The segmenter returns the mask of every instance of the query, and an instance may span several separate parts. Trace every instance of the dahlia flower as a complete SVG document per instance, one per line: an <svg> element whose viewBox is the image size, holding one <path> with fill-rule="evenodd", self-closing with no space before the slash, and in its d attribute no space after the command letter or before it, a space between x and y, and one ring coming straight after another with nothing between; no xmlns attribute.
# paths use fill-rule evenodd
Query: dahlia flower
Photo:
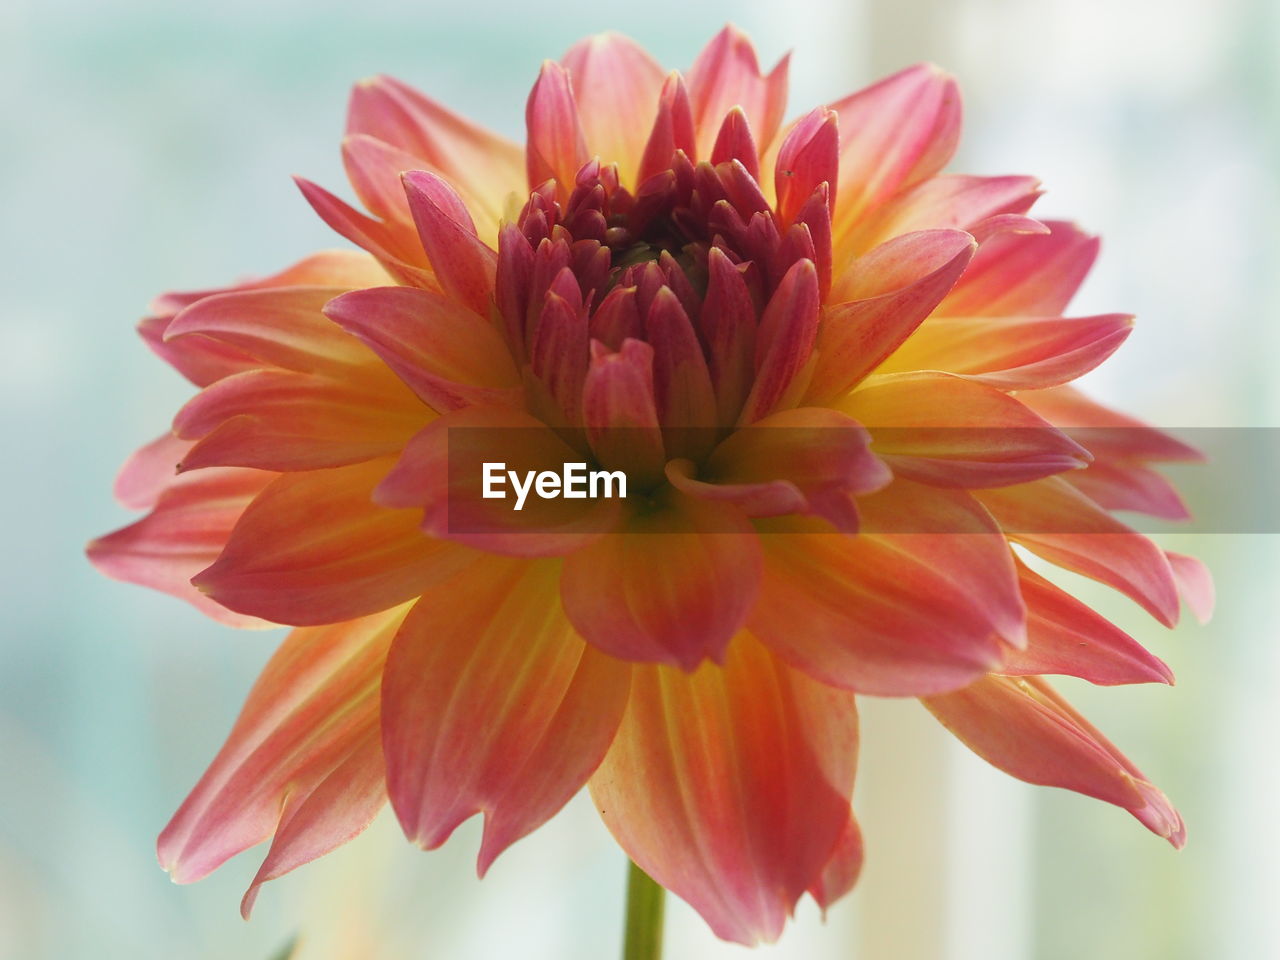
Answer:
<svg viewBox="0 0 1280 960"><path fill-rule="evenodd" d="M232 626L294 626L263 672L222 750L160 836L159 858L177 882L196 881L248 846L272 841L242 905L247 916L261 885L355 837L388 800L411 842L434 849L473 813L485 815L478 871L588 786L606 826L638 868L694 906L722 939L773 941L806 891L824 908L854 885L863 845L851 805L858 745L857 695L915 697L973 751L1014 777L1107 800L1179 847L1184 824L1166 797L1044 679L1058 673L1108 685L1172 680L1167 666L1114 625L1032 568L1055 565L1112 586L1170 627L1183 600L1206 616L1212 587L1197 561L1164 551L1111 515L1116 508L1177 516L1182 503L1151 463L1196 458L1180 441L1092 402L1068 384L1106 359L1131 331L1128 315L1068 316L1067 306L1098 252L1098 241L1070 223L1029 217L1040 188L1031 177L942 174L960 135L960 100L952 77L919 65L784 124L788 60L763 73L748 39L726 27L681 75L615 33L588 38L542 68L527 101L525 147L483 130L398 81L378 76L354 87L342 153L361 211L314 183L298 180L309 205L358 251L318 253L272 276L223 289L161 296L140 329L148 345L200 388L163 436L132 456L117 480L118 499L147 515L90 545L91 560L108 575L171 592ZM532 498L523 510L481 494L479 463L551 471L577 461L626 475L627 498Z"/></svg>

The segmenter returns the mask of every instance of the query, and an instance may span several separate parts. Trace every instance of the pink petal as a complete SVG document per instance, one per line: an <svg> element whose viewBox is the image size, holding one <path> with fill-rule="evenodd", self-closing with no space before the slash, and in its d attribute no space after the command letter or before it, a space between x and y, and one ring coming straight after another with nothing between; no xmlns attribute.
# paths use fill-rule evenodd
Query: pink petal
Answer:
<svg viewBox="0 0 1280 960"><path fill-rule="evenodd" d="M237 853L275 835L273 844L241 907L247 917L259 885L348 841L369 823L384 801L382 754L377 738L379 720L378 685L390 640L405 611L396 611L346 623L293 631L263 670L221 751L159 837L158 858L177 883L188 883L202 878Z"/></svg>
<svg viewBox="0 0 1280 960"><path fill-rule="evenodd" d="M871 430L876 452L898 476L932 485L977 488L1011 485L1081 468L1091 460L1087 451L1011 396L987 385L944 373L925 371L872 377L841 401L838 408Z"/></svg>
<svg viewBox="0 0 1280 960"><path fill-rule="evenodd" d="M528 137L526 156L528 185L531 189L550 179L555 180L560 201L566 200L575 183L578 171L590 158L579 119L578 109L568 72L558 64L546 60L530 94L526 108L526 122Z"/></svg>
<svg viewBox="0 0 1280 960"><path fill-rule="evenodd" d="M928 63L910 67L829 106L837 114L842 135L838 190L841 200L832 224L838 249L842 246L843 238L851 232L868 207L881 202L897 192L937 174L951 158L958 140L961 112L959 95L954 79Z"/></svg>
<svg viewBox="0 0 1280 960"><path fill-rule="evenodd" d="M211 618L238 627L269 626L260 619L229 610L192 587L191 578L217 559L240 516L253 499L277 476L263 471L230 468L197 471L172 480L158 496L151 513L132 524L89 543L86 553L96 568L111 578L158 589L191 603Z"/></svg>
<svg viewBox="0 0 1280 960"><path fill-rule="evenodd" d="M113 492L118 502L124 506L136 510L152 509L162 493L176 481L178 476L178 466L192 445L191 441L179 439L172 432L168 432L134 452L123 465L116 478Z"/></svg>
<svg viewBox="0 0 1280 960"><path fill-rule="evenodd" d="M836 114L825 108L817 108L799 121L787 134L780 147L775 174L776 199L775 214L783 225L791 223L800 209L821 184L826 184L829 209L835 211L839 149L838 119Z"/></svg>
<svg viewBox="0 0 1280 960"><path fill-rule="evenodd" d="M666 429L668 456L701 456L709 450L717 421L715 393L702 349L689 317L670 287L662 287L651 302L646 319L647 341L653 349L653 369L655 401L659 421Z"/></svg>
<svg viewBox="0 0 1280 960"><path fill-rule="evenodd" d="M818 339L818 361L806 398L824 403L844 394L901 346L947 294L970 261L976 248L972 237L960 231L928 231L906 235L885 244L858 260L843 276L836 278L823 316Z"/></svg>
<svg viewBox="0 0 1280 960"><path fill-rule="evenodd" d="M1174 676L1166 664L1113 624L1084 604L1019 563L1018 572L1022 595L1027 607L1027 644L1024 650L1010 649L999 672L1005 675L1063 674L1080 677L1094 684L1105 685L1157 682L1171 684Z"/></svg>
<svg viewBox="0 0 1280 960"><path fill-rule="evenodd" d="M523 152L518 145L472 124L399 81L379 75L360 83L352 90L347 123L348 135L370 135L420 160L407 169L427 169L446 179L459 193L477 220L480 234L485 241L494 240L508 194L525 192Z"/></svg>
<svg viewBox="0 0 1280 960"><path fill-rule="evenodd" d="M1059 477L1050 477L1030 483L975 492L975 496L989 509L1009 538L1050 562L1109 585L1130 597L1164 625L1172 627L1178 620L1179 602L1169 562L1152 541L1128 528Z"/></svg>
<svg viewBox="0 0 1280 960"><path fill-rule="evenodd" d="M749 424L774 411L783 401L796 378L810 361L818 330L820 298L817 270L811 260L800 260L789 269L766 306L760 320L756 341L754 382L739 419L741 425Z"/></svg>
<svg viewBox="0 0 1280 960"><path fill-rule="evenodd" d="M557 568L554 563L485 557L461 576L427 590L395 638L383 682L383 740L387 763L387 788L408 839L428 849L440 846L463 820L481 811L486 819L477 868L481 875L503 849L547 820L578 791L600 762L618 726L628 695L629 667L584 646L562 614L556 592Z"/></svg>
<svg viewBox="0 0 1280 960"><path fill-rule="evenodd" d="M1066 478L1075 488L1100 506L1110 510L1132 511L1172 520L1186 520L1190 515L1186 506L1173 484L1159 472L1139 464L1104 459L1093 463L1085 470L1077 472Z"/></svg>
<svg viewBox="0 0 1280 960"><path fill-rule="evenodd" d="M1199 623L1204 624L1211 619L1215 603L1215 588L1211 573L1203 563L1196 558L1172 552L1166 552L1166 556L1170 564L1180 596L1187 605Z"/></svg>
<svg viewBox="0 0 1280 960"><path fill-rule="evenodd" d="M863 845L861 833L856 819L851 815L843 833L833 849L825 866L808 890L824 913L836 901L852 890L860 876L863 859Z"/></svg>
<svg viewBox="0 0 1280 960"><path fill-rule="evenodd" d="M1125 808L1152 831L1180 849L1186 839L1182 820L1167 799L1118 750L1039 678L1012 678L989 676L956 693L926 698L923 702L939 721L977 754L1014 777L1030 783L1066 788Z"/></svg>
<svg viewBox="0 0 1280 960"><path fill-rule="evenodd" d="M312 626L378 613L415 597L435 580L449 575L467 560L467 552L449 542L427 539L419 528L417 511L385 509L372 503L373 489L391 467L391 460L384 459L351 466L282 476L265 489L242 514L217 561L192 579L200 590L227 607L279 623Z"/></svg>
<svg viewBox="0 0 1280 960"><path fill-rule="evenodd" d="M421 241L444 293L481 316L488 318L493 302L497 254L478 239L470 214L462 201L447 183L429 172L413 171L403 176L404 188Z"/></svg>
<svg viewBox="0 0 1280 960"><path fill-rule="evenodd" d="M979 224L1001 215L1024 215L1040 195L1039 181L1031 177L1019 176L982 177L952 174L930 177L878 207L864 220L853 225L848 241L851 251L859 253L903 234L930 229L953 229L971 232Z"/></svg>
<svg viewBox="0 0 1280 960"><path fill-rule="evenodd" d="M928 488L900 480L878 493L857 500L863 524L857 535L838 534L819 522L794 519L761 522L765 565L759 600L748 622L752 631L787 660L822 681L868 694L894 696L939 692L960 687L999 665L1003 654L999 637L1016 646L1025 645L1024 608L1009 547L988 515L965 492Z"/></svg>
<svg viewBox="0 0 1280 960"><path fill-rule="evenodd" d="M1045 390L1029 391L1020 394L1020 399L1046 419L1063 429L1093 453L1097 459L1166 462L1203 462L1205 458L1199 451L1173 436L1140 420L1110 409L1086 397L1073 387L1061 386Z"/></svg>
<svg viewBox="0 0 1280 960"><path fill-rule="evenodd" d="M342 236L374 256L386 271L399 282L428 289L439 289L439 285L414 232L401 224L386 224L362 214L323 188L301 177L295 177L295 181L308 202L325 223Z"/></svg>
<svg viewBox="0 0 1280 960"><path fill-rule="evenodd" d="M669 170L676 152L683 152L690 160L696 157L694 124L687 90L680 74L674 71L665 78L659 96L657 115L645 146L636 180L637 186L645 183L652 177Z"/></svg>
<svg viewBox="0 0 1280 960"><path fill-rule="evenodd" d="M707 346L708 368L717 400L717 419L720 425L729 426L736 422L753 383L756 329L756 310L742 272L721 250L713 247L708 252L709 281L702 311L702 330Z"/></svg>
<svg viewBox="0 0 1280 960"><path fill-rule="evenodd" d="M584 388L583 409L588 438L600 463L610 469L622 469L636 481L658 478L665 460L654 392L652 347L641 341L627 338L618 352L610 352L600 344L593 343L591 361Z"/></svg>
<svg viewBox="0 0 1280 960"><path fill-rule="evenodd" d="M837 845L847 842L850 798L857 752L857 720L853 698L787 668L749 635L735 639L723 668L707 665L691 675L668 667L636 668L628 709L614 743L591 783L592 795L604 821L627 854L656 881L693 905L721 938L748 945L777 938L801 894L822 883Z"/></svg>
<svg viewBox="0 0 1280 960"><path fill-rule="evenodd" d="M810 512L823 517L844 532L857 532L857 513L852 497L880 489L890 481L893 475L869 449L870 436L860 424L837 411L821 408L797 408L776 413L733 433L718 445L694 480L692 463L677 461L667 466L669 481L687 494L704 499L735 503L750 516L761 517Z"/></svg>
<svg viewBox="0 0 1280 960"><path fill-rule="evenodd" d="M599 157L605 164L616 163L621 184L630 187L636 185L637 164L643 153L664 83L664 71L644 50L628 38L608 31L585 39L572 46L560 62L569 71L588 154Z"/></svg>
<svg viewBox="0 0 1280 960"><path fill-rule="evenodd" d="M751 178L758 182L760 178L758 149L750 128L750 122L741 106L735 106L726 115L721 125L711 152L710 163L716 165L738 161Z"/></svg>
<svg viewBox="0 0 1280 960"><path fill-rule="evenodd" d="M669 663L693 671L705 658L720 660L727 644L738 630L754 602L760 574L760 556L756 537L746 516L732 506L689 497L669 489L642 510L635 511L619 531L600 539L565 558L561 592L566 613L583 638L603 651L626 660Z"/></svg>
<svg viewBox="0 0 1280 960"><path fill-rule="evenodd" d="M883 373L916 370L943 370L972 378L1003 390L1041 389L1072 381L1098 366L1123 343L1132 331L1132 317L1121 313L1079 318L1037 317L934 317L926 321L878 371Z"/></svg>
<svg viewBox="0 0 1280 960"><path fill-rule="evenodd" d="M441 412L470 404L518 404L520 397L520 381L502 337L486 320L442 296L429 291L405 287L383 287L351 292L327 303L324 312L329 319L365 343L424 402Z"/></svg>
<svg viewBox="0 0 1280 960"><path fill-rule="evenodd" d="M698 138L697 157L709 157L723 119L735 107L741 107L747 116L757 144L764 150L772 142L782 121L787 97L789 56L784 56L768 75L762 75L755 51L749 39L734 26L726 26L703 49L686 75Z"/></svg>
<svg viewBox="0 0 1280 960"><path fill-rule="evenodd" d="M1072 224L1060 221L1043 221L1051 231L1048 235L1005 233L987 240L956 287L939 308L939 316L1054 316L1062 314L1097 257L1099 241Z"/></svg>

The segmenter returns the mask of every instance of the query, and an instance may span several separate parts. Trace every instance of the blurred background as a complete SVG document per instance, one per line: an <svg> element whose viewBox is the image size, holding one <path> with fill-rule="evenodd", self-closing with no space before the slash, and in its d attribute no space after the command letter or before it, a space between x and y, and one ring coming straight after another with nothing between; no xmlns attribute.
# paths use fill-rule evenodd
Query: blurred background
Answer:
<svg viewBox="0 0 1280 960"><path fill-rule="evenodd" d="M174 599L100 578L81 557L83 541L130 519L110 498L110 480L126 453L161 430L190 389L135 338L131 325L160 289L204 287L275 269L334 240L287 180L295 172L341 189L338 149L348 84L375 71L394 74L491 127L520 138L525 96L540 63L585 34L612 27L638 38L666 65L684 67L726 18L750 32L768 63L793 48L792 113L846 93L910 62L933 59L961 79L967 128L956 171L1038 174L1049 189L1036 212L1075 218L1105 238L1103 255L1074 312L1134 311L1141 321L1129 344L1090 381L1093 394L1169 427L1280 425L1279 197L1280 8L1275 0L827 0L611 3L326 3L321 0L174 5L160 0L9 0L0 7L0 78L6 94L0 177L5 282L0 287L0 411L7 453L0 479L0 592L0 958L270 958L297 937L299 958L601 958L618 951L625 863L583 798L501 858L483 884L474 880L475 820L431 855L409 847L387 816L349 847L266 887L252 923L241 922L236 905L259 860L250 852L194 887L173 887L154 861L153 838L219 746L276 636L218 628ZM823 921L807 900L779 946L759 949L761 959L962 960L1280 957L1280 818L1275 815L1280 666L1276 589L1280 537L1184 535L1165 544L1203 556L1217 575L1220 612L1210 626L1163 631L1127 602L1085 585L1086 594L1175 668L1177 688L1061 688L1177 801L1191 829L1188 848L1177 854L1114 807L1008 780L954 744L914 702L867 702L857 803L868 845L861 885ZM742 949L719 944L685 905L670 904L669 960L743 956Z"/></svg>

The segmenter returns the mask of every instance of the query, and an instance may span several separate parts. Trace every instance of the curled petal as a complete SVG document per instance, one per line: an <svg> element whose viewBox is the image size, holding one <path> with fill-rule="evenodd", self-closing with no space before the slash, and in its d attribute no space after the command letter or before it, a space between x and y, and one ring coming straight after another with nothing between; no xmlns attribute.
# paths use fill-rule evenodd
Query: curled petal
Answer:
<svg viewBox="0 0 1280 960"><path fill-rule="evenodd" d="M707 664L692 675L669 667L636 667L628 710L609 753L591 781L592 795L604 821L627 854L655 880L692 904L721 938L745 944L776 940L799 897L810 887L834 896L848 881L850 798L857 752L857 720L853 696L818 683L781 663L753 638L745 634L734 640L723 668ZM830 872L835 860L842 861L842 878Z"/></svg>
<svg viewBox="0 0 1280 960"><path fill-rule="evenodd" d="M797 408L777 413L733 433L719 444L694 480L691 463L679 468L670 463L666 472L670 481L686 493L700 498L735 503L750 516L764 517L798 513L815 513L846 532L857 532L857 515L852 498L884 487L892 478L891 472L869 449L870 435L859 423L836 411L820 408Z"/></svg>
<svg viewBox="0 0 1280 960"><path fill-rule="evenodd" d="M820 185L827 184L827 201L831 212L836 209L836 194L839 153L838 117L835 113L825 108L817 108L798 122L787 134L780 147L775 173L776 215L782 224L790 224L803 205Z"/></svg>
<svg viewBox="0 0 1280 960"><path fill-rule="evenodd" d="M294 177L295 181L305 198L322 220L339 234L374 256L385 270L398 282L428 289L440 289L416 232L408 224L380 222L361 213L323 188L301 177Z"/></svg>
<svg viewBox="0 0 1280 960"><path fill-rule="evenodd" d="M849 537L819 522L794 518L760 522L765 564L759 599L747 624L753 632L789 661L820 680L867 694L894 696L937 692L959 688L998 666L1003 655L1001 639L1015 646L1025 645L1025 612L1009 547L988 514L965 492L929 488L898 480L879 493L859 498L860 532Z"/></svg>
<svg viewBox="0 0 1280 960"><path fill-rule="evenodd" d="M346 133L373 137L420 160L405 169L427 169L445 178L457 191L475 216L481 237L487 242L494 240L509 195L525 193L523 150L517 145L467 121L398 80L385 76L375 76L356 85L351 94Z"/></svg>
<svg viewBox="0 0 1280 960"><path fill-rule="evenodd" d="M664 72L648 53L628 38L612 31L585 38L573 46L560 61L571 79L588 155L598 157L606 164L617 163L620 182L626 186L636 185L637 161L642 155L664 85ZM661 162L670 162L671 150Z"/></svg>
<svg viewBox="0 0 1280 960"><path fill-rule="evenodd" d="M317 857L352 838L366 826L385 801L382 755L378 738L379 722L378 687L389 644L404 613L403 609L344 623L295 630L288 636L256 682L223 748L159 837L158 857L175 882L186 883L200 879L233 855L275 835L270 850L241 907L247 917L260 884Z"/></svg>
<svg viewBox="0 0 1280 960"><path fill-rule="evenodd" d="M472 219L464 203L446 182L429 172L413 171L403 175L404 188L421 241L444 293L483 317L489 316L494 294L497 254L478 238Z"/></svg>
<svg viewBox="0 0 1280 960"><path fill-rule="evenodd" d="M741 425L752 423L776 409L784 400L811 358L818 331L820 299L818 276L814 263L804 258L795 263L782 279L761 316L756 340L755 361L755 378L739 419Z"/></svg>
<svg viewBox="0 0 1280 960"><path fill-rule="evenodd" d="M255 497L276 478L277 474L256 470L228 468L197 471L172 480L156 499L152 512L133 524L90 542L86 553L95 567L109 577L163 591L191 603L211 618L237 627L257 627L271 625L258 618L229 610L193 587L190 579L217 559L239 518Z"/></svg>
<svg viewBox="0 0 1280 960"><path fill-rule="evenodd" d="M414 597L433 582L452 573L468 556L458 545L426 538L419 528L417 511L385 509L372 502L373 489L392 466L387 458L346 467L285 475L274 481L244 511L218 559L192 580L200 590L229 608L279 623L314 625L351 619L388 609Z"/></svg>
<svg viewBox="0 0 1280 960"><path fill-rule="evenodd" d="M976 496L991 512L1009 538L1048 561L1111 586L1130 597L1164 625L1172 627L1178 620L1179 601L1172 571L1164 554L1147 538L1125 526L1061 478L1049 477L1029 483L976 492Z"/></svg>
<svg viewBox="0 0 1280 960"><path fill-rule="evenodd" d="M1070 223L1045 220L1050 234L1004 233L987 240L956 287L939 308L939 316L1054 316L1062 314L1091 267L1098 253L1099 241Z"/></svg>
<svg viewBox="0 0 1280 960"><path fill-rule="evenodd" d="M767 148L773 140L782 121L787 98L789 56L784 56L768 75L762 75L756 53L749 39L733 26L726 26L701 51L687 75L694 120L697 130L697 157L710 157L722 120L735 106L743 109L761 149Z"/></svg>
<svg viewBox="0 0 1280 960"><path fill-rule="evenodd" d="M565 68L551 61L546 61L530 94L526 108L526 123L528 135L526 154L528 184L531 189L548 180L555 180L560 201L566 200L575 183L578 171L590 158L579 119L578 109L569 75Z"/></svg>
<svg viewBox="0 0 1280 960"><path fill-rule="evenodd" d="M1132 511L1171 520L1184 520L1190 517L1189 511L1173 484L1160 473L1141 464L1104 459L1091 463L1087 469L1076 472L1066 478L1074 487L1100 506L1110 510Z"/></svg>
<svg viewBox="0 0 1280 960"><path fill-rule="evenodd" d="M998 672L1005 675L1065 674L1080 677L1094 684L1107 685L1153 682L1172 684L1174 676L1166 664L1109 621L1019 562L1018 573L1022 595L1027 607L1027 646L1021 650L1011 648Z"/></svg>
<svg viewBox="0 0 1280 960"><path fill-rule="evenodd" d="M647 480L660 476L665 458L655 399L653 368L653 348L641 340L625 339L619 352L611 352L598 343L593 343L591 361L584 388L583 408L588 437L599 462L612 469L621 469L636 479Z"/></svg>
<svg viewBox="0 0 1280 960"><path fill-rule="evenodd" d="M938 720L979 756L1013 776L1030 783L1066 788L1119 806L1127 810L1154 833L1165 838L1177 849L1186 841L1182 820L1165 796L1104 737L1038 677L1016 678L990 676L954 693L926 698L923 702Z"/></svg>
<svg viewBox="0 0 1280 960"><path fill-rule="evenodd" d="M1091 458L1085 449L1009 395L994 388L953 375L929 371L870 378L838 404L840 409L872 430L875 452L901 477L935 485L980 488L1016 484L1085 466Z"/></svg>
<svg viewBox="0 0 1280 960"><path fill-rule="evenodd" d="M429 291L405 287L384 287L350 292L328 303L324 309L326 317L365 343L421 400L440 412L471 404L517 403L520 381L502 337L486 320L443 296Z"/></svg>
<svg viewBox="0 0 1280 960"><path fill-rule="evenodd" d="M753 604L760 575L758 539L744 515L731 505L692 498L670 489L653 504L635 511L618 531L601 538L565 559L561 590L566 614L582 636L598 648L621 659L669 663L692 671L706 658L719 660Z"/></svg>
<svg viewBox="0 0 1280 960"><path fill-rule="evenodd" d="M544 822L578 791L602 759L620 721L627 699L630 668L590 648L577 637L560 609L556 589L558 570L554 562L483 557L460 575L427 591L399 630L391 650L382 687L383 741L387 765L387 792L407 837L425 848L436 848L469 816L482 811L486 821L477 867L481 875L503 849Z"/></svg>

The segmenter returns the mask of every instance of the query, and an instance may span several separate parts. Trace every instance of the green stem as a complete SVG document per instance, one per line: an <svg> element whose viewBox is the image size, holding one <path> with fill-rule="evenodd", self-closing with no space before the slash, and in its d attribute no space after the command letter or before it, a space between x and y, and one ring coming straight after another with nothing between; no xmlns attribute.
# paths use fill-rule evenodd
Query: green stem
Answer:
<svg viewBox="0 0 1280 960"><path fill-rule="evenodd" d="M634 864L630 862L628 877L626 923L623 960L661 960L662 950L665 890Z"/></svg>

